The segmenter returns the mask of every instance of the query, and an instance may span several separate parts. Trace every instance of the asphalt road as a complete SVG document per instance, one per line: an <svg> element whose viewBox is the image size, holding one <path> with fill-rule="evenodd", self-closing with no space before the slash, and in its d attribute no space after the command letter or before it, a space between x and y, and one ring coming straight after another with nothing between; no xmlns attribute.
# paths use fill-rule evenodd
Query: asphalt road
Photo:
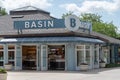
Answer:
<svg viewBox="0 0 120 80"><path fill-rule="evenodd" d="M120 80L120 67L118 68L108 68L98 69L86 71L81 71L83 72L79 71L9 71L8 74L7 80Z"/></svg>

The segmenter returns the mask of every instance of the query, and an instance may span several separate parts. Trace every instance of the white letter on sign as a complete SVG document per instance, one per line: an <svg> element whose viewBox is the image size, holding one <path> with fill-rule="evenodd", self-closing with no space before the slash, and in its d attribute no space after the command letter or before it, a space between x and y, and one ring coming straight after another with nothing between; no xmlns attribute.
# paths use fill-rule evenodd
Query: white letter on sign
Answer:
<svg viewBox="0 0 120 80"><path fill-rule="evenodd" d="M74 18L70 18L70 26L74 28L76 25L76 20Z"/></svg>
<svg viewBox="0 0 120 80"><path fill-rule="evenodd" d="M25 22L25 28L29 28L30 27L29 22Z"/></svg>
<svg viewBox="0 0 120 80"><path fill-rule="evenodd" d="M31 25L31 28L36 28L37 27L35 22L33 21Z"/></svg>

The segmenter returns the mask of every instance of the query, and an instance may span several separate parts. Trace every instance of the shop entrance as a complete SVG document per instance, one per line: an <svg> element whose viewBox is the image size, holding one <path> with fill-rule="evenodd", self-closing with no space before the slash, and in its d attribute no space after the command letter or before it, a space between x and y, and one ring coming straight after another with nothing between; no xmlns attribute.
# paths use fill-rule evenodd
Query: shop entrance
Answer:
<svg viewBox="0 0 120 80"><path fill-rule="evenodd" d="M22 69L25 70L36 70L36 46L22 46Z"/></svg>
<svg viewBox="0 0 120 80"><path fill-rule="evenodd" d="M48 70L64 70L65 68L65 46L63 45L48 45Z"/></svg>

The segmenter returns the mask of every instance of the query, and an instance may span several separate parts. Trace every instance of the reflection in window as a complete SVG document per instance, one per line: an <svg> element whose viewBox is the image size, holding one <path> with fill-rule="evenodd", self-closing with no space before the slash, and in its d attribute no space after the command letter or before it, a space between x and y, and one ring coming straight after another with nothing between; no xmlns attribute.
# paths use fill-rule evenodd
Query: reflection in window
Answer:
<svg viewBox="0 0 120 80"><path fill-rule="evenodd" d="M80 63L85 63L90 64L90 45L79 45L75 48L77 48L77 65L78 67Z"/></svg>
<svg viewBox="0 0 120 80"><path fill-rule="evenodd" d="M104 61L107 63L109 62L109 55L110 57L109 52L109 47L107 46L103 46L105 47L102 47L103 52L103 56L102 56Z"/></svg>

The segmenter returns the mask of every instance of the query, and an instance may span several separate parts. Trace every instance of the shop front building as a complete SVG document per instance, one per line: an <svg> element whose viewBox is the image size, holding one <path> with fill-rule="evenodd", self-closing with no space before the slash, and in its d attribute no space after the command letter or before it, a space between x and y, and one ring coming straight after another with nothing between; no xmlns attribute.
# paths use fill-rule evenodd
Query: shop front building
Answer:
<svg viewBox="0 0 120 80"><path fill-rule="evenodd" d="M1 17L0 22L0 38L1 36L0 43L0 67L4 67L5 64L10 63L13 65L13 70L42 70L40 71L49 70L65 70L69 71L74 70L80 70L80 63L84 63L88 64L90 70L91 69L99 68L99 63L102 59L103 60L108 64L109 63L113 63L117 62L116 55L117 53L118 55L118 47L120 43L120 41L118 40L92 31L92 24L88 22L84 22L79 20L75 15L71 15L67 17L64 19L58 19L50 16L50 13L31 6L25 6L27 7L20 8L10 11L10 15L2 16L0 16Z"/></svg>

